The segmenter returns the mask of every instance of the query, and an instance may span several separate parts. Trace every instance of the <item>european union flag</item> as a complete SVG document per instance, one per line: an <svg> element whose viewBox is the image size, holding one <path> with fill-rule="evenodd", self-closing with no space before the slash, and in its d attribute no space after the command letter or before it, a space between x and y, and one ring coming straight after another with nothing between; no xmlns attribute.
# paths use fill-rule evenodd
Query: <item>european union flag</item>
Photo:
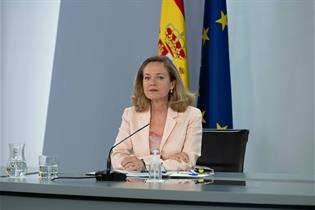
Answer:
<svg viewBox="0 0 315 210"><path fill-rule="evenodd" d="M226 0L205 0L204 19L204 24L202 36L202 55L200 75L199 86L199 91L198 106L203 115L203 128L213 128L220 129L233 128L232 111L231 86L230 75L228 40L228 25L226 5Z"/></svg>

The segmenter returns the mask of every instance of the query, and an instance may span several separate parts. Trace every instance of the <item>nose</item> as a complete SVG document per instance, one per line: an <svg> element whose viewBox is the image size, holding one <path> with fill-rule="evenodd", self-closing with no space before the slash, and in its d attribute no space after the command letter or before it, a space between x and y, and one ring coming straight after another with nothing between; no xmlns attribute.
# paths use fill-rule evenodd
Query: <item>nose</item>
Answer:
<svg viewBox="0 0 315 210"><path fill-rule="evenodd" d="M156 79L155 78L151 78L150 82L148 83L151 85L155 85L156 83Z"/></svg>

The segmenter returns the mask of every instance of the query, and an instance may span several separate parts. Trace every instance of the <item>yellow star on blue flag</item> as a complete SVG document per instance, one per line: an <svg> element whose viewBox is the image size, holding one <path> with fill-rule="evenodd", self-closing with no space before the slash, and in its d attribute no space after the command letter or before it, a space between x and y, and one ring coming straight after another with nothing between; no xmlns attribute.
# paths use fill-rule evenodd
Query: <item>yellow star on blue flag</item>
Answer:
<svg viewBox="0 0 315 210"><path fill-rule="evenodd" d="M221 11L221 15L220 19L216 20L216 22L221 24L222 26L222 32L224 30L227 25L227 21L228 23L227 18L227 16L223 13L225 12Z"/></svg>
<svg viewBox="0 0 315 210"><path fill-rule="evenodd" d="M203 43L204 45L206 41L209 40L208 34L209 28L205 28L204 27L202 37Z"/></svg>
<svg viewBox="0 0 315 210"><path fill-rule="evenodd" d="M228 128L228 126L227 125L223 126L222 126L218 123L216 123L216 129L221 130L229 129Z"/></svg>

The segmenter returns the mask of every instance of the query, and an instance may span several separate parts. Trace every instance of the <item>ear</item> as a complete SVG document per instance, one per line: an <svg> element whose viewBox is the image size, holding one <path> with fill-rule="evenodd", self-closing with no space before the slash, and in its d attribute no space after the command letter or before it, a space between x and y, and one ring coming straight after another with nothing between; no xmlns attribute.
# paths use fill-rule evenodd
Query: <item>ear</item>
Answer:
<svg viewBox="0 0 315 210"><path fill-rule="evenodd" d="M176 85L176 82L178 81L174 80L171 82L171 88L169 89L174 89Z"/></svg>

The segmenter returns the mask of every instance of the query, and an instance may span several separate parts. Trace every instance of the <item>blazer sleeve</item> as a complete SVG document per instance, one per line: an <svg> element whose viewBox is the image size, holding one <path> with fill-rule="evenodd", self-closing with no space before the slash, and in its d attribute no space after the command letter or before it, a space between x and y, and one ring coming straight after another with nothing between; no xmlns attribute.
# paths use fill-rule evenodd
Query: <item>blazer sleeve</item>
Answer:
<svg viewBox="0 0 315 210"><path fill-rule="evenodd" d="M123 169L123 167L121 165L121 161L126 157L131 155L132 153L132 145L131 141L126 140L115 148L113 150L111 157L112 167L115 169ZM119 143L123 138L129 135L130 135L130 118L128 108L126 108L122 116L122 120L121 125L118 132L115 142L115 144Z"/></svg>
<svg viewBox="0 0 315 210"><path fill-rule="evenodd" d="M163 161L163 166L168 170L188 170L192 169L195 165L198 158L201 154L202 134L202 115L199 109L195 108L193 108L193 110L190 116L190 118L186 133L184 147L183 146L182 152L184 152L188 154L189 158L189 162L187 163L182 161L180 163L175 160L171 160L171 159Z"/></svg>

